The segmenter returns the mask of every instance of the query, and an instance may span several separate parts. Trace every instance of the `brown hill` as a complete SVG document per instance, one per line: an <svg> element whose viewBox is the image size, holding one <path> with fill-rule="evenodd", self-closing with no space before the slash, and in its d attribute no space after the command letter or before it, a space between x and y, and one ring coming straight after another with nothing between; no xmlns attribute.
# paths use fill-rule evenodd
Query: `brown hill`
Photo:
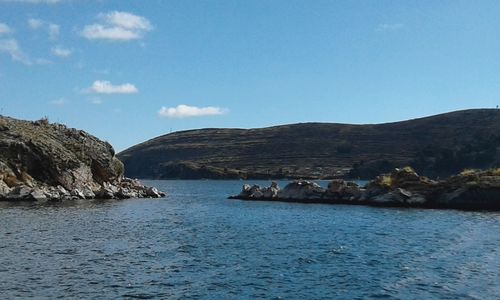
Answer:
<svg viewBox="0 0 500 300"><path fill-rule="evenodd" d="M500 161L500 109L475 109L454 112L400 122L370 125L357 125L326 123L303 123L256 129L204 129L176 132L158 137L132 147L118 154L126 169L126 176L142 178L310 178L350 177L369 178L396 167L411 165L419 172L430 177L451 175L465 168L484 168L498 165Z"/></svg>

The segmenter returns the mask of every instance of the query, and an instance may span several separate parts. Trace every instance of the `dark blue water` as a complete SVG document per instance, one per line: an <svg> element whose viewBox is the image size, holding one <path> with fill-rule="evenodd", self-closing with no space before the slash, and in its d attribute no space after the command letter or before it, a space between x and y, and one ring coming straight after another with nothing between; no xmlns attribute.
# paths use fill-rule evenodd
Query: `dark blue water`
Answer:
<svg viewBox="0 0 500 300"><path fill-rule="evenodd" d="M242 181L155 181L148 182L170 193L168 199L133 199L121 201L80 201L45 205L0 203L0 289L2 299L21 298L182 298L228 299L255 298L312 299L394 298L491 299L500 297L500 213L365 207L359 206L249 202L225 199L227 195L239 192Z"/></svg>

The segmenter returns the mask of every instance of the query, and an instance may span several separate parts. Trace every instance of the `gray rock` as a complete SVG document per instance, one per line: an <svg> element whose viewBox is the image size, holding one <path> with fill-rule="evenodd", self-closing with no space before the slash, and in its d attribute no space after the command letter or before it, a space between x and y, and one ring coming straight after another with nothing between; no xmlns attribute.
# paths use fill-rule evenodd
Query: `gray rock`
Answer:
<svg viewBox="0 0 500 300"><path fill-rule="evenodd" d="M249 184L244 184L242 188L242 192L240 193L245 194L250 193L251 187Z"/></svg>
<svg viewBox="0 0 500 300"><path fill-rule="evenodd" d="M45 191L39 188L36 187L31 191L30 196L33 200L40 201L44 201L49 199Z"/></svg>
<svg viewBox="0 0 500 300"><path fill-rule="evenodd" d="M127 188L120 188L118 193L117 196L117 197L122 199L131 198L138 198L140 195L138 191Z"/></svg>
<svg viewBox="0 0 500 300"><path fill-rule="evenodd" d="M309 181L302 180L298 180L288 184L284 189L278 192L277 198L281 199L302 200L317 200L323 198L324 192L325 194L325 189L322 188L317 184L313 182Z"/></svg>
<svg viewBox="0 0 500 300"><path fill-rule="evenodd" d="M336 179L331 181L328 185L328 189L326 190L325 197L326 198L334 200L348 201L352 201L360 199L362 194L362 190L356 183L352 182L348 182L341 179Z"/></svg>
<svg viewBox="0 0 500 300"><path fill-rule="evenodd" d="M83 192L78 189L74 189L70 192L71 196L72 196L78 199L85 199L85 194L84 196Z"/></svg>
<svg viewBox="0 0 500 300"><path fill-rule="evenodd" d="M3 194L4 196L10 193L12 189L2 180L0 180L0 197L1 199Z"/></svg>
<svg viewBox="0 0 500 300"><path fill-rule="evenodd" d="M9 194L7 194L7 198L13 200L37 200L32 198L31 194L33 190L32 188L25 186L18 186L14 188L13 188Z"/></svg>
<svg viewBox="0 0 500 300"><path fill-rule="evenodd" d="M150 187L146 189L146 194L148 197L157 198L161 198L162 196L162 194L154 187Z"/></svg>
<svg viewBox="0 0 500 300"><path fill-rule="evenodd" d="M409 198L411 197L411 193L403 189L399 188L395 190L373 197L370 201L375 203L396 204L402 204L406 203Z"/></svg>
<svg viewBox="0 0 500 300"><path fill-rule="evenodd" d="M426 197L420 194L416 193L414 193L408 200L407 198L407 203L411 205L421 205L427 203L427 201L428 201Z"/></svg>
<svg viewBox="0 0 500 300"><path fill-rule="evenodd" d="M96 197L96 198L103 199L113 199L115 198L115 194L110 188L106 187L101 187L101 189L95 193Z"/></svg>
<svg viewBox="0 0 500 300"><path fill-rule="evenodd" d="M341 193L346 187L347 189L347 185L345 181L341 179L333 179L328 185L328 189L326 190L330 193Z"/></svg>
<svg viewBox="0 0 500 300"><path fill-rule="evenodd" d="M81 191L81 192L85 199L91 199L95 198L95 194L91 188L87 186L84 186Z"/></svg>
<svg viewBox="0 0 500 300"><path fill-rule="evenodd" d="M259 190L255 190L251 193L250 198L256 199L260 199L264 197L264 194L262 190L258 189Z"/></svg>
<svg viewBox="0 0 500 300"><path fill-rule="evenodd" d="M276 184L276 186L272 186L267 188L264 188L262 192L262 197L268 199L272 199L277 197L278 195L279 190L280 192L279 186L278 188Z"/></svg>
<svg viewBox="0 0 500 300"><path fill-rule="evenodd" d="M56 187L56 191L58 192L60 196L69 196L71 195L70 192L63 187L59 185L59 186Z"/></svg>

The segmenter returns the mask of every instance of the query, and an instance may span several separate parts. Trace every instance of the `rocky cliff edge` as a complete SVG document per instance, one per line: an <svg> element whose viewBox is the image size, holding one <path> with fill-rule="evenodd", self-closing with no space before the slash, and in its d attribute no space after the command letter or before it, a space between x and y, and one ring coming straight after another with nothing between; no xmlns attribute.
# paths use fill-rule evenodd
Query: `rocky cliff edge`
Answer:
<svg viewBox="0 0 500 300"><path fill-rule="evenodd" d="M120 198L151 197L161 197L165 195L154 188L144 186L138 181L123 177L124 169L123 164L115 157L115 153L111 145L83 131L67 127L61 124L52 124L46 119L35 121L26 121L0 116L0 200L50 200L103 198L103 199Z"/></svg>

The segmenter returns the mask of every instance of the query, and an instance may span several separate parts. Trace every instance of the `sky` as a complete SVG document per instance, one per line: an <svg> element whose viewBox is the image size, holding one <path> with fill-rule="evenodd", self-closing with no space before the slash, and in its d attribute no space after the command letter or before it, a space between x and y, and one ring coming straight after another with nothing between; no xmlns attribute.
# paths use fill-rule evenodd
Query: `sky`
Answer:
<svg viewBox="0 0 500 300"><path fill-rule="evenodd" d="M494 107L500 103L500 1L414 1L230 0L127 1L57 0L0 0L0 114L32 120L48 117L50 121L85 130L110 143L119 151L154 137L174 131L208 127L253 128L298 122L379 123L415 118L461 109Z"/></svg>

